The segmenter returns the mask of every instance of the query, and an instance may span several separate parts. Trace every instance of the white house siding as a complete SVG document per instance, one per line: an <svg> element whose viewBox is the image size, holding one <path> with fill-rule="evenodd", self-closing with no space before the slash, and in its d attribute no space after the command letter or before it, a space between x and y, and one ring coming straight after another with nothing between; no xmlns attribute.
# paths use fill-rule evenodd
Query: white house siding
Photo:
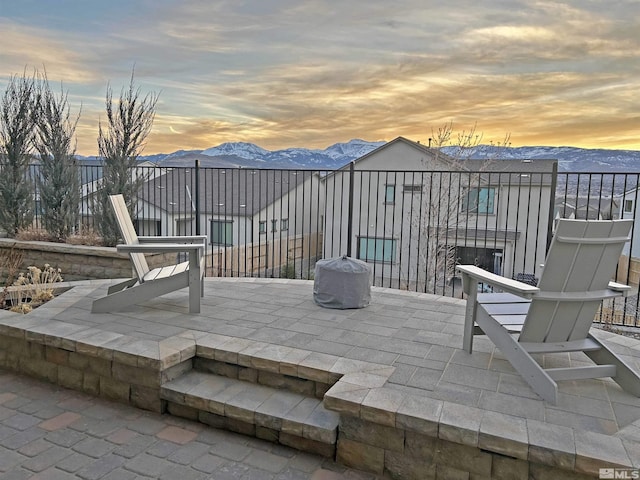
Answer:
<svg viewBox="0 0 640 480"><path fill-rule="evenodd" d="M435 190L441 187L440 178L461 178L455 173L450 177L448 173L432 173L452 170L452 165L443 161L435 160L429 151L408 141L396 140L380 148L354 163L353 230L351 238L351 256L358 256L359 237L386 239L373 242L375 246L384 248L394 243L396 247L390 260L372 262L377 285L404 288L421 288L425 283L426 264L420 258L424 256L427 243L427 228L417 229L419 216L439 233L448 228L453 232L447 239L442 233L437 237L450 246L496 249L502 251L502 273L509 276L519 273L527 273L539 276L546 250L548 211L551 193L549 185L530 187L527 176L515 182L512 175L510 186L506 174L491 173L489 186L495 187L494 214L473 215L463 219L457 212L457 206L441 206L441 219L436 218L437 212L424 212L427 202L421 202L419 193L403 192L405 185L424 183L422 195L428 198L430 188ZM327 200L325 211L324 257L333 257L347 253L349 171L344 169L328 176L325 180ZM385 202L385 185L395 184L395 203ZM461 187L453 180L450 191L457 196ZM440 284L450 280L443 272ZM447 270L453 269L450 261ZM393 168L404 171L388 171ZM465 238L470 229L473 233ZM488 236L481 234L486 229Z"/></svg>
<svg viewBox="0 0 640 480"><path fill-rule="evenodd" d="M626 192L622 196L619 209L619 218L624 219L634 219L634 224L632 229L631 240L624 245L622 255L640 260L640 215L639 202L640 192L637 188Z"/></svg>

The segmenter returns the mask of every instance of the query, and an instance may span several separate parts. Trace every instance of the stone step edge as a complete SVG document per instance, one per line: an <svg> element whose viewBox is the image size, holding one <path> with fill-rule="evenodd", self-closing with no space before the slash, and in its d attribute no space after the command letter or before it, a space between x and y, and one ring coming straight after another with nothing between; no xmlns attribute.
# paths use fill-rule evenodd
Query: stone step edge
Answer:
<svg viewBox="0 0 640 480"><path fill-rule="evenodd" d="M333 355L242 338L218 334L193 331L187 331L174 338L189 339L195 341L195 356L227 363L290 376L332 385L345 375L365 373L388 378L396 368L387 365L345 358Z"/></svg>
<svg viewBox="0 0 640 480"><path fill-rule="evenodd" d="M321 400L291 392L249 382L197 371L191 371L178 378L162 385L160 391L160 398L169 402L266 428L286 433L322 443L329 444L336 444L339 419L339 414L325 409Z"/></svg>

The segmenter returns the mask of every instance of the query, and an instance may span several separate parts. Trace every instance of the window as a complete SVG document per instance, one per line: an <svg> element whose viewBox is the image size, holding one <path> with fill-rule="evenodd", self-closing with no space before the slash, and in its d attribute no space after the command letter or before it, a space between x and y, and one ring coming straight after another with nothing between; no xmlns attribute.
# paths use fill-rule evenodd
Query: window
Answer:
<svg viewBox="0 0 640 480"><path fill-rule="evenodd" d="M624 205L624 212L627 213L631 213L633 210L633 200L625 200Z"/></svg>
<svg viewBox="0 0 640 480"><path fill-rule="evenodd" d="M259 234L265 234L267 230L267 222L265 221L259 221Z"/></svg>
<svg viewBox="0 0 640 480"><path fill-rule="evenodd" d="M277 219L272 219L274 220L271 220L272 227L271 228L271 232L277 232Z"/></svg>
<svg viewBox="0 0 640 480"><path fill-rule="evenodd" d="M395 261L396 257L396 245L397 241L394 239L369 237L358 237L358 247L357 258L362 260L378 262L391 263Z"/></svg>
<svg viewBox="0 0 640 480"><path fill-rule="evenodd" d="M385 198L384 203L389 204L394 204L395 202L395 185L393 184L388 184L386 185L385 186Z"/></svg>
<svg viewBox="0 0 640 480"><path fill-rule="evenodd" d="M423 189L423 185L419 184L404 184L403 187L403 192L406 193L421 193Z"/></svg>
<svg viewBox="0 0 640 480"><path fill-rule="evenodd" d="M283 231L287 231L289 227L289 220L287 219L282 219L281 221L281 225L280 230Z"/></svg>
<svg viewBox="0 0 640 480"><path fill-rule="evenodd" d="M153 220L139 219L135 218L134 221L134 228L138 236L162 236L161 224L161 220Z"/></svg>
<svg viewBox="0 0 640 480"><path fill-rule="evenodd" d="M233 221L227 221L211 220L211 243L214 245L230 246L233 245Z"/></svg>
<svg viewBox="0 0 640 480"><path fill-rule="evenodd" d="M462 211L467 213L490 214L494 214L494 206L495 188L481 187L483 188L472 188L468 190L462 200L461 209Z"/></svg>

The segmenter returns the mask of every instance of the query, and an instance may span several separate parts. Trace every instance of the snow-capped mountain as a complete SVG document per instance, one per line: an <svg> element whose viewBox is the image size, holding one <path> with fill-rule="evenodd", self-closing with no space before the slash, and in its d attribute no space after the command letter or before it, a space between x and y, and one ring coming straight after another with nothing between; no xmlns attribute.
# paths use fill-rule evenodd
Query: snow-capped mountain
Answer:
<svg viewBox="0 0 640 480"><path fill-rule="evenodd" d="M316 149L294 148L272 151L267 150L253 144L244 142L225 143L202 151L192 150L175 152L164 157L158 163L165 166L176 166L187 163L191 164L195 157L199 158L203 166L210 167L222 166L229 167L229 163L235 163L237 167L262 168L306 168L329 169L338 168L366 154L385 143L386 142L369 142L359 139L355 139L345 143L337 143L323 150Z"/></svg>
<svg viewBox="0 0 640 480"><path fill-rule="evenodd" d="M264 161L264 157L272 153L252 143L240 142L228 142L202 151L201 154L209 156L232 155L238 156L249 160Z"/></svg>
<svg viewBox="0 0 640 480"><path fill-rule="evenodd" d="M334 144L323 150L318 149L292 148L270 151L248 142L225 143L205 150L181 150L168 154L158 154L139 158L165 166L191 166L197 158L203 167L241 168L328 169L339 168L383 145L385 142L371 142L359 139L354 139L348 142ZM565 172L640 172L640 151L628 150L584 149L566 146L560 147L537 146L533 147L497 147L489 145L480 145L464 153L464 157L468 158L500 160L505 159L557 159L559 163L559 170ZM445 151L455 154L459 153L457 147L445 147Z"/></svg>

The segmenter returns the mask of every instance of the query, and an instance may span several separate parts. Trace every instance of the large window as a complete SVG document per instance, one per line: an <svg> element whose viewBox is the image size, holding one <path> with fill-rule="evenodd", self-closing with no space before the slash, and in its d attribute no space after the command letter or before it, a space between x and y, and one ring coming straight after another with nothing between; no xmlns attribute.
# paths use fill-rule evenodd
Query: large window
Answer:
<svg viewBox="0 0 640 480"><path fill-rule="evenodd" d="M396 258L396 248L397 240L388 238L362 237L358 237L358 247L357 258L362 260L369 261L389 263L395 262Z"/></svg>
<svg viewBox="0 0 640 480"><path fill-rule="evenodd" d="M494 214L494 208L495 188L482 187L480 188L472 188L467 191L465 196L463 196L461 207L462 212L484 214Z"/></svg>
<svg viewBox="0 0 640 480"><path fill-rule="evenodd" d="M232 246L233 244L233 222L229 221L211 220L211 242L213 245Z"/></svg>

